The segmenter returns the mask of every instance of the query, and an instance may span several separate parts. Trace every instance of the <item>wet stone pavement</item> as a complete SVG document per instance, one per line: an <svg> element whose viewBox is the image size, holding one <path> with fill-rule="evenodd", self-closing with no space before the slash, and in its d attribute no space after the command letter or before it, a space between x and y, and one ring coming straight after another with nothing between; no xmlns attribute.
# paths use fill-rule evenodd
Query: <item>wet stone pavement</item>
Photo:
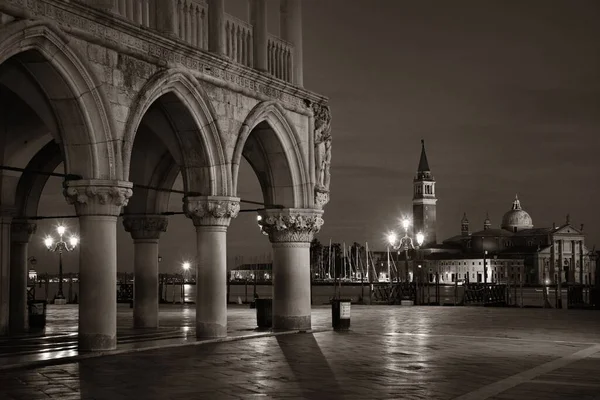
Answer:
<svg viewBox="0 0 600 400"><path fill-rule="evenodd" d="M352 306L352 331L343 333L329 331L268 337L223 343L154 350L88 359L61 365L0 372L0 399L202 399L474 399L600 399L600 313L592 311L446 307ZM326 306L313 309L313 319L319 327L330 323L330 311ZM234 314L251 321L254 310L235 310Z"/></svg>

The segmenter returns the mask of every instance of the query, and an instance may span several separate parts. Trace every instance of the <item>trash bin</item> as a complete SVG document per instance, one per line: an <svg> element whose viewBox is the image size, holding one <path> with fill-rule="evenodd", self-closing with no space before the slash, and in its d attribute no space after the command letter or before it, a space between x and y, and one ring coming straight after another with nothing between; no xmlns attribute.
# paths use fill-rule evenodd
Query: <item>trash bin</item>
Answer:
<svg viewBox="0 0 600 400"><path fill-rule="evenodd" d="M336 330L348 330L350 326L351 312L351 299L332 299L332 327Z"/></svg>
<svg viewBox="0 0 600 400"><path fill-rule="evenodd" d="M272 299L268 298L255 298L255 303L257 319L257 324L258 328L271 328L273 324L272 319Z"/></svg>
<svg viewBox="0 0 600 400"><path fill-rule="evenodd" d="M46 308L47 302L44 300L33 300L28 303L29 319L29 324L30 328L39 329L44 329L46 322Z"/></svg>

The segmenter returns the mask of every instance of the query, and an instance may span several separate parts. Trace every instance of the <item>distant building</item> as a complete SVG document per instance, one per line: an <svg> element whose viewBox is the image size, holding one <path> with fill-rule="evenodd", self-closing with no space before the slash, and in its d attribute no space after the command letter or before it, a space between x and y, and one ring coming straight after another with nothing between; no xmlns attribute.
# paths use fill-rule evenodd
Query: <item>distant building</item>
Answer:
<svg viewBox="0 0 600 400"><path fill-rule="evenodd" d="M493 228L488 214L483 222L483 229L471 233L469 221L465 212L461 222L461 234L445 239L439 245L436 240L436 212L435 181L431 172L425 151L423 142L417 174L413 184L414 188L413 203L414 233L422 231L425 235L425 243L419 252L411 250L409 254L409 274L414 278L415 271L426 276L431 282L436 273L440 273L440 282L468 281L475 282L482 282L484 257L489 271L485 281L500 282L511 281L535 284L554 284L558 282L592 284L596 281L596 266L598 254L586 246L583 224L578 228L574 228L568 215L563 225L546 228L535 228L531 216L522 208L519 198L515 197L511 209L504 214L499 228ZM387 271L387 252L377 252L376 256L380 268L382 263ZM397 253L392 258L392 263L404 264L405 269L404 253ZM422 272L417 268L420 264Z"/></svg>
<svg viewBox="0 0 600 400"><path fill-rule="evenodd" d="M243 264L234 268L230 272L230 279L233 281L253 281L256 279L257 282L270 281L272 277L272 263L257 263L253 264Z"/></svg>

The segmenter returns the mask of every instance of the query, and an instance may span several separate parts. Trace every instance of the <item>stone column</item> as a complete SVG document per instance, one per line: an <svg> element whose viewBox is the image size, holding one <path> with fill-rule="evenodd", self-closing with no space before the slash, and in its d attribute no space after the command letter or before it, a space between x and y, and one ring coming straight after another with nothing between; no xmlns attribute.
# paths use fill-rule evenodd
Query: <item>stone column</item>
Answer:
<svg viewBox="0 0 600 400"><path fill-rule="evenodd" d="M12 216L7 212L0 210L0 336L8 335L9 331L9 309L10 275L10 246L11 226Z"/></svg>
<svg viewBox="0 0 600 400"><path fill-rule="evenodd" d="M292 64L292 83L303 88L303 51L302 28L302 9L301 0L281 0L280 7L280 28L282 39L293 44L294 48Z"/></svg>
<svg viewBox="0 0 600 400"><path fill-rule="evenodd" d="M157 0L150 5L154 4L156 19L156 29L160 32L166 35L175 37L178 36L178 25L182 21L178 21L179 15L178 17L177 1L171 1Z"/></svg>
<svg viewBox="0 0 600 400"><path fill-rule="evenodd" d="M226 234L231 218L237 217L240 207L239 198L211 196L197 196L184 198L184 213L193 220L197 234L196 285L197 296L196 303L196 337L201 339L227 337L227 275Z"/></svg>
<svg viewBox="0 0 600 400"><path fill-rule="evenodd" d="M158 280L159 272L158 254L159 250L159 237L161 232L167 232L168 218L157 215L148 216L126 216L123 221L125 230L130 233L134 241L134 305L133 316L135 328L157 328L159 324L158 316L159 312L159 284Z"/></svg>
<svg viewBox="0 0 600 400"><path fill-rule="evenodd" d="M11 225L10 280L10 333L20 333L28 330L27 315L27 290L28 268L28 243L32 235L36 230L36 224L31 223L24 221L13 220Z"/></svg>
<svg viewBox="0 0 600 400"><path fill-rule="evenodd" d="M263 72L268 72L268 66L267 62L268 54L267 48L268 42L267 19L267 9L266 0L251 0L251 23L253 27L253 50L254 68Z"/></svg>
<svg viewBox="0 0 600 400"><path fill-rule="evenodd" d="M322 210L300 209L271 209L259 212L260 218L259 223L263 232L268 235L273 247L273 328L279 330L307 330L311 328L310 277L310 242L323 224Z"/></svg>
<svg viewBox="0 0 600 400"><path fill-rule="evenodd" d="M68 202L74 205L79 219L81 242L79 248L80 259L79 274L79 351L111 350L116 348L116 301L117 243L117 219L121 212L122 207L126 206L132 194L132 186L131 182L100 180L66 181L64 194Z"/></svg>
<svg viewBox="0 0 600 400"><path fill-rule="evenodd" d="M225 23L225 13L224 0L208 0L208 41L209 51L222 55L226 55L226 46Z"/></svg>

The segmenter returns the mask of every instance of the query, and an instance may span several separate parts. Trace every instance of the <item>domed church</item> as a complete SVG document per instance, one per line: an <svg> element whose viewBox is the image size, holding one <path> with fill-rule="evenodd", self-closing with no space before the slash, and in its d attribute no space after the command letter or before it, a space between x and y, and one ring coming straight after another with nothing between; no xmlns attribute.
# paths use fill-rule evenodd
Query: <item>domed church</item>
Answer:
<svg viewBox="0 0 600 400"><path fill-rule="evenodd" d="M596 254L585 245L585 236L582 223L578 229L571 222L568 214L564 223L558 226L536 228L530 215L522 206L518 196L514 197L511 208L503 215L499 229L494 227L488 214L483 221L483 229L472 232L467 214L461 218L461 234L442 241L441 245L432 240L423 247L426 262L430 267L437 265L443 271L447 269L448 280L453 281L457 279L471 281L480 277L482 271L477 271L482 260L487 259L497 282L503 279L511 279L525 283L537 284L562 282L591 284L595 281L596 269ZM415 221L415 229L428 233L429 238L435 238L435 224L436 220L435 205L437 201L433 188L434 182L426 157L423 143L418 175L414 182L413 217ZM431 189L427 191L422 190L424 185L430 185ZM430 210L422 209L425 201ZM427 170L428 176L423 175L422 170Z"/></svg>
<svg viewBox="0 0 600 400"><path fill-rule="evenodd" d="M586 247L583 224L578 228L574 227L568 214L563 225L549 227L535 228L530 214L522 208L520 201L516 195L510 210L503 215L499 230L493 228L488 214L484 220L482 230L471 232L466 212L461 220L461 234L444 240L441 245L431 245L432 257L438 259L448 256L452 259L468 257L481 258L484 252L492 265L498 258L504 260L522 260L519 264L523 265L524 283L542 284L544 282L551 284L557 283L560 278L561 282L590 284L595 281L596 262L594 253Z"/></svg>

